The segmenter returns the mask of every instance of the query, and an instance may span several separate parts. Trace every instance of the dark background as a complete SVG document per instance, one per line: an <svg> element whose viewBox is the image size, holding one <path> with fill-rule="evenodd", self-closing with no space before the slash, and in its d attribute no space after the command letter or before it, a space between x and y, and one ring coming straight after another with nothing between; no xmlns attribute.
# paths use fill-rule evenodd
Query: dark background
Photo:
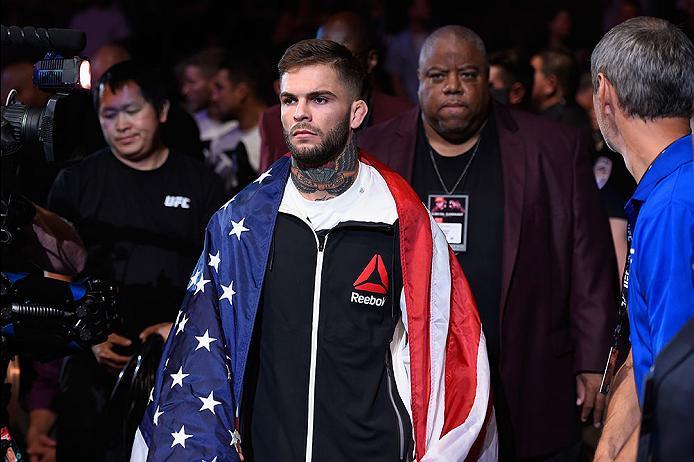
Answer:
<svg viewBox="0 0 694 462"><path fill-rule="evenodd" d="M243 50L264 61L270 71L288 45L298 40L315 36L316 28L329 14L342 10L351 10L369 19L375 35L383 40L405 28L408 22L408 2L393 0L299 0L289 1L267 0L146 0L96 1L74 0L51 1L41 0L2 0L2 25L11 26L68 27L72 16L90 6L116 4L126 16L131 34L125 43L135 57L147 59L161 69L173 70L176 62L207 46L222 46L232 50ZM572 26L568 44L586 57L605 30L617 23L623 8L632 8L636 13L663 17L684 26L689 22L684 11L693 9L694 0L589 0L566 2L547 0L514 1L508 0L448 1L432 0L430 4L432 29L445 24L460 24L471 28L481 35L490 51L513 47L527 55L546 45L546 23L558 8L566 8L571 14ZM2 66L22 57L27 58L25 51L3 49Z"/></svg>

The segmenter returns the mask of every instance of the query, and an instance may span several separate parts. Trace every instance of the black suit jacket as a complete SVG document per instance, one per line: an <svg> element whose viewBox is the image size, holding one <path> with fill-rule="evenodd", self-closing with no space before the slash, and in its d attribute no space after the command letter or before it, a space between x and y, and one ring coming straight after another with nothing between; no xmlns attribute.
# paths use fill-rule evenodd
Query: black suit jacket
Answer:
<svg viewBox="0 0 694 462"><path fill-rule="evenodd" d="M510 423L516 456L525 458L557 451L580 439L580 422L576 399L576 372L601 372L608 354L612 330L616 321L616 300L615 261L607 218L601 206L589 158L578 130L522 112L495 105L504 190L504 222L502 252L500 310L501 355L499 369L502 388L494 390L496 395L503 394L508 405L507 428ZM411 182L413 173L419 109L414 108L401 116L365 130L357 140L360 148L380 159Z"/></svg>

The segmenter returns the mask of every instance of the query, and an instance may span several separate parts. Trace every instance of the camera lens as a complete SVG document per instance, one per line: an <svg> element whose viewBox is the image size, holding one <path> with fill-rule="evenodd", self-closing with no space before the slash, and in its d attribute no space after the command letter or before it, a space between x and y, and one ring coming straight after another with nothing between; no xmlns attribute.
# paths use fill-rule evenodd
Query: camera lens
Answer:
<svg viewBox="0 0 694 462"><path fill-rule="evenodd" d="M33 139L38 139L38 135L40 128L42 113L44 112L44 108L31 108L21 103L17 102L3 108L3 117L10 125L14 134L14 138L22 143Z"/></svg>

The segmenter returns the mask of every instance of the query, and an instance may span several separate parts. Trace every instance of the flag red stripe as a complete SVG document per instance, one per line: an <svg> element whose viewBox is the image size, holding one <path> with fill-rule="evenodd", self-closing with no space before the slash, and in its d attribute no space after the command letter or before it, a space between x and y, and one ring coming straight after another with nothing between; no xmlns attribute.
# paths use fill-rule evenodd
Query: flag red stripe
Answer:
<svg viewBox="0 0 694 462"><path fill-rule="evenodd" d="M455 254L449 248L449 257L452 279L463 283L453 284L451 290L451 303L449 327L449 332L446 346L445 401L444 424L441 436L464 423L470 414L475 398L477 386L477 368L478 352L481 334L481 325L479 317L470 288Z"/></svg>

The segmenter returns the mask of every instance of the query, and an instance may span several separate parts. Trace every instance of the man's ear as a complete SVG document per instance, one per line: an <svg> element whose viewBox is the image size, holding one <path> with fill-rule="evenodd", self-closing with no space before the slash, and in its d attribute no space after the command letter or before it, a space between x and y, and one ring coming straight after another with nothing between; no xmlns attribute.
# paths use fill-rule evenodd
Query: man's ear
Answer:
<svg viewBox="0 0 694 462"><path fill-rule="evenodd" d="M250 86L245 82L240 82L235 85L234 91L241 95L241 98L244 99L249 95L250 91Z"/></svg>
<svg viewBox="0 0 694 462"><path fill-rule="evenodd" d="M521 104L525 96L526 92L525 86L520 82L514 82L511 86L509 92L509 104L514 105Z"/></svg>
<svg viewBox="0 0 694 462"><path fill-rule="evenodd" d="M159 113L159 122L162 124L166 122L168 118L168 114L170 107L170 103L167 99L162 106L162 107Z"/></svg>
<svg viewBox="0 0 694 462"><path fill-rule="evenodd" d="M546 76L544 83L543 93L547 96L555 95L558 91L558 81L556 76L551 74Z"/></svg>
<svg viewBox="0 0 694 462"><path fill-rule="evenodd" d="M612 84L603 73L598 73L597 78L597 84L598 86L596 94L596 101L605 115L614 115L616 93Z"/></svg>
<svg viewBox="0 0 694 462"><path fill-rule="evenodd" d="M353 130L359 128L366 117L368 111L368 107L365 101L361 99L352 102L351 109L350 126Z"/></svg>

